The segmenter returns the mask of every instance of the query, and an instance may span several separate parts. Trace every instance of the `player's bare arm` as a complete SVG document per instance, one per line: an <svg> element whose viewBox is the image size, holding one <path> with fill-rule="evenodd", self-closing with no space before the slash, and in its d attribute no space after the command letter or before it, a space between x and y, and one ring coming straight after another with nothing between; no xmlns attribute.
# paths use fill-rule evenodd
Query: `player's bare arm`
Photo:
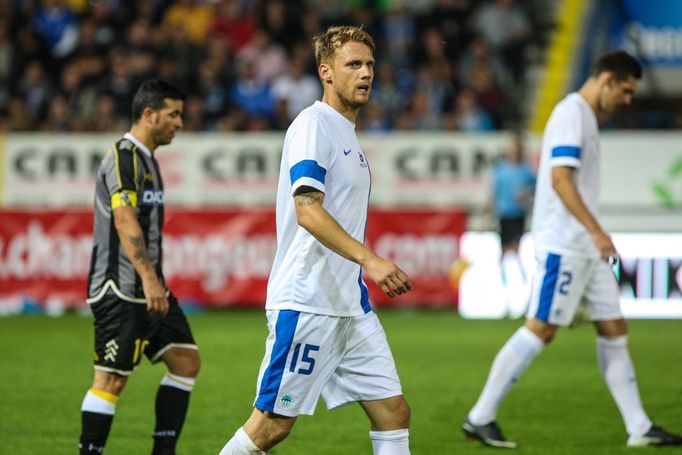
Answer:
<svg viewBox="0 0 682 455"><path fill-rule="evenodd" d="M610 237L601 227L596 219L588 209L579 193L574 181L574 175L575 169L567 166L556 166L552 168L552 186L566 208L579 222L585 226L592 236L592 240L600 252L603 258L615 257L617 252Z"/></svg>
<svg viewBox="0 0 682 455"><path fill-rule="evenodd" d="M294 196L298 223L325 246L343 257L361 265L365 270L370 278L390 297L403 294L411 290L412 286L407 274L394 264L378 256L363 244L347 233L338 223L323 207L324 193L309 187L300 187Z"/></svg>
<svg viewBox="0 0 682 455"><path fill-rule="evenodd" d="M113 209L114 222L122 247L142 280L143 291L147 302L147 308L150 313L164 315L168 312L168 302L165 289L160 282L147 251L141 227L135 215L135 209L131 206L123 206Z"/></svg>
<svg viewBox="0 0 682 455"><path fill-rule="evenodd" d="M298 215L298 207L305 207L316 204L321 206L324 200L324 193L310 189L308 189L308 192L297 192L295 197L295 201L297 209L297 217ZM303 189L309 187L302 187L300 190L307 191Z"/></svg>
<svg viewBox="0 0 682 455"><path fill-rule="evenodd" d="M130 236L129 239L132 244L134 248L134 253L133 257L139 261L142 265L146 271L153 269L151 262L144 243L144 239L140 236Z"/></svg>

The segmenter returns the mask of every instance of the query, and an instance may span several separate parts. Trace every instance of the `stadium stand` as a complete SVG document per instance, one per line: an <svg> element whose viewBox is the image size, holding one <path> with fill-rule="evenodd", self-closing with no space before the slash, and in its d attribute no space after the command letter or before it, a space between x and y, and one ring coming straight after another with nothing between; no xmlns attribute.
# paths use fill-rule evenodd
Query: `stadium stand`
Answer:
<svg viewBox="0 0 682 455"><path fill-rule="evenodd" d="M283 130L294 115L318 95L317 76L309 45L314 35L331 23L363 24L377 39L379 64L375 84L375 101L358 122L359 130L446 130L481 131L519 127L527 115L523 103L529 84L525 69L542 58L553 24L553 8L538 0L494 0L479 3L471 0L372 1L352 0L176 0L141 0L137 2L68 0L22 1L1 0L0 18L0 131L94 132L121 131L128 124L131 92L144 79L155 76L168 79L189 92L185 129L195 131ZM306 100L291 99L292 87Z"/></svg>

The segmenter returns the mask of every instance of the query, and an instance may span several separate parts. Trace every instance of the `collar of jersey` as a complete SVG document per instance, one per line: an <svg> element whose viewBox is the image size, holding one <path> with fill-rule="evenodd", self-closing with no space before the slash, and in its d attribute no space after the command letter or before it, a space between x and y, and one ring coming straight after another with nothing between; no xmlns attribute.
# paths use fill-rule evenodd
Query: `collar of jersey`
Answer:
<svg viewBox="0 0 682 455"><path fill-rule="evenodd" d="M130 133L128 132L129 133L125 133L124 137L132 142L144 153L149 157L150 157L151 159L152 155L148 148L140 141L136 138Z"/></svg>
<svg viewBox="0 0 682 455"><path fill-rule="evenodd" d="M581 96L579 92L573 92L568 95L568 97L572 96L576 98L580 104L589 110L593 115L596 119L596 115L594 112L592 108L586 100Z"/></svg>
<svg viewBox="0 0 682 455"><path fill-rule="evenodd" d="M355 123L351 121L345 117L330 105L321 101L317 100L316 99L315 103L319 108L323 109L331 115L332 115L339 119L350 128L355 128Z"/></svg>

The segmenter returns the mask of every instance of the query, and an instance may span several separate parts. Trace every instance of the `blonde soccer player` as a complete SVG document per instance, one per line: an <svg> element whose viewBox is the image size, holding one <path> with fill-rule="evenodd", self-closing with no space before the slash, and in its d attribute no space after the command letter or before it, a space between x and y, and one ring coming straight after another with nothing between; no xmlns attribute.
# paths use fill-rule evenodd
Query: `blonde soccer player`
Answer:
<svg viewBox="0 0 682 455"><path fill-rule="evenodd" d="M348 26L334 26L315 38L314 43L319 76L323 86L323 98L300 113L290 126L285 136L276 206L277 250L268 285L266 308L269 334L258 380L257 393L252 414L222 449L221 455L263 454L288 436L299 415L313 415L319 396L323 397L329 410L355 401L361 405L370 420L370 437L375 455L409 455L409 407L403 395L392 354L383 329L369 302L367 289L361 275L362 269L390 297L407 293L412 288L408 276L395 264L378 256L363 244L370 188L370 171L366 156L355 133L355 120L360 109L369 101L374 73L374 41L364 29ZM316 451L311 440L311 453Z"/></svg>

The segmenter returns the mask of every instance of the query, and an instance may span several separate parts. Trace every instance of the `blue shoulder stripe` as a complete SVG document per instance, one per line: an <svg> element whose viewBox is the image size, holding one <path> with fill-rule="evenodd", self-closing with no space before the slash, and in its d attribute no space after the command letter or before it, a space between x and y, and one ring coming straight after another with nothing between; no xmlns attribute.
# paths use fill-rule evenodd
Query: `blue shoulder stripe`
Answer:
<svg viewBox="0 0 682 455"><path fill-rule="evenodd" d="M290 168L290 178L292 186L299 178L306 177L313 178L323 184L325 183L326 169L322 167L314 160L302 160Z"/></svg>
<svg viewBox="0 0 682 455"><path fill-rule="evenodd" d="M570 157L580 159L580 148L575 146L557 146L552 149L551 154L552 158L563 157Z"/></svg>

